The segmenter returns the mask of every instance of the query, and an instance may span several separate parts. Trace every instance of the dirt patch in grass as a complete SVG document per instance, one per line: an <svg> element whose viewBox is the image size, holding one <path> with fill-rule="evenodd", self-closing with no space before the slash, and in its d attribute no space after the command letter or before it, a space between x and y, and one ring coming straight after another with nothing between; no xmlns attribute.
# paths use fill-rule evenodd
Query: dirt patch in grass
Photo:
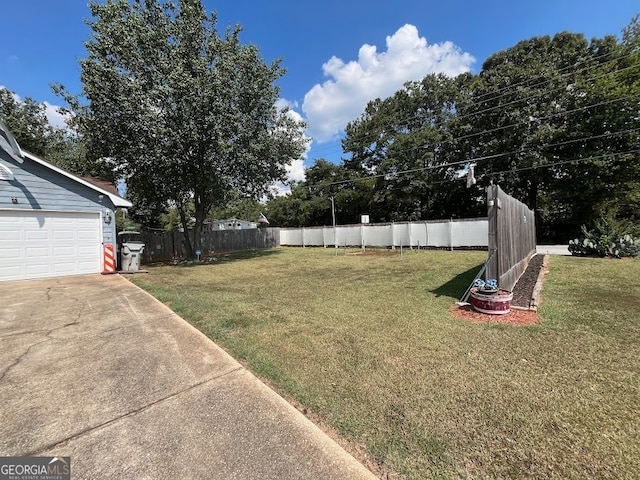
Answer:
<svg viewBox="0 0 640 480"><path fill-rule="evenodd" d="M391 256L397 255L395 251L388 249L367 249L363 250L359 250L342 252L337 253L350 256Z"/></svg>
<svg viewBox="0 0 640 480"><path fill-rule="evenodd" d="M475 323L491 323L515 326L524 326L538 324L540 319L537 312L533 311L512 309L507 314L493 315L485 314L477 312L469 305L461 307L456 305L451 308L452 313L457 317Z"/></svg>

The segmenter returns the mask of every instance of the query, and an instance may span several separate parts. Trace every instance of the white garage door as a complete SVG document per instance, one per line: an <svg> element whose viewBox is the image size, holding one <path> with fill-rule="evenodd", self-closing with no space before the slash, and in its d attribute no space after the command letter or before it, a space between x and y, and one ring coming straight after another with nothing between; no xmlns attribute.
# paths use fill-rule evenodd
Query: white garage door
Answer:
<svg viewBox="0 0 640 480"><path fill-rule="evenodd" d="M99 273L101 269L101 249L100 218L99 213L39 212L0 211L0 281L41 278L80 274Z"/></svg>

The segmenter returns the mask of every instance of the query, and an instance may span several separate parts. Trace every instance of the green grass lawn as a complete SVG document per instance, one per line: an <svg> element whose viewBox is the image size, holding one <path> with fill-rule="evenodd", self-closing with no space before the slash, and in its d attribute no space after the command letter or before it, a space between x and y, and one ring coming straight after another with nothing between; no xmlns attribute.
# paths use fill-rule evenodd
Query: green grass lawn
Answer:
<svg viewBox="0 0 640 480"><path fill-rule="evenodd" d="M219 263L207 265L153 267L148 275L132 276L133 281L167 304L282 393L305 407L312 418L342 436L350 450L378 465L381 472L405 478L617 478L637 478L640 473L640 261L553 257L542 293L541 324L527 327L468 323L449 312L487 258L484 252L419 251L366 256L345 254L342 249L280 249L221 257Z"/></svg>

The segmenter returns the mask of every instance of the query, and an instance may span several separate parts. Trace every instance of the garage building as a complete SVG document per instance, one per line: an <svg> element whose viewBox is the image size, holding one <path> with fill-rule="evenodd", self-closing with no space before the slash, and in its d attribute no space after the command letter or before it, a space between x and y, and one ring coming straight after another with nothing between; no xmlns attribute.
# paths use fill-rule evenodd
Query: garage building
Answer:
<svg viewBox="0 0 640 480"><path fill-rule="evenodd" d="M109 273L115 270L113 255L116 235L115 214L117 208L132 207L131 203L118 195L115 190L69 173L28 152L21 150L4 125L0 121L0 281L20 280L82 274Z"/></svg>

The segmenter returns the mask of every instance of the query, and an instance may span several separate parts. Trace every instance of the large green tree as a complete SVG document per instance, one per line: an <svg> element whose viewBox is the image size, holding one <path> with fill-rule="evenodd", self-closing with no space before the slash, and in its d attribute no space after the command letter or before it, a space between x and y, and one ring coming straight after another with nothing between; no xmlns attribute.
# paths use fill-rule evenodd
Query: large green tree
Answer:
<svg viewBox="0 0 640 480"><path fill-rule="evenodd" d="M27 96L24 100L18 98L14 93L5 88L0 88L0 116L13 134L21 148L46 160L59 167L63 168L72 173L83 176L95 176L113 180L110 169L93 162L86 161L85 152L81 139L73 129L57 127L50 124L47 117L47 106Z"/></svg>
<svg viewBox="0 0 640 480"><path fill-rule="evenodd" d="M563 32L551 37L535 37L488 57L475 81L469 103L461 104L458 110L459 143L470 158L478 158L477 172L480 185L485 186L490 182L499 183L504 190L523 201L536 211L539 240L566 241L579 232L580 225L590 223L621 202L629 206L627 192L637 191L638 166L637 155L620 155L638 146L638 134L628 132L638 127L638 97L633 92L633 82L624 79L638 62L613 36L588 42L583 35Z"/></svg>
<svg viewBox="0 0 640 480"><path fill-rule="evenodd" d="M85 105L75 104L79 127L86 141L89 156L94 159L107 159L118 173L126 177L128 193L152 216L166 206L176 207L185 228L185 243L191 256L199 246L203 223L212 208L222 206L228 198L238 194L258 198L266 194L271 182L285 178L285 166L304 153L303 126L284 110L276 108L279 91L275 83L284 73L278 61L267 65L254 45L243 45L239 39L241 28L227 29L222 36L216 31L216 14L207 14L200 0L180 0L176 3L157 0L108 0L103 4L93 1L88 5L94 18L89 23L94 36L85 43L89 56L81 61L82 94L89 102ZM195 243L191 242L187 230L190 204L193 206Z"/></svg>
<svg viewBox="0 0 640 480"><path fill-rule="evenodd" d="M429 74L420 81L406 83L403 88L387 99L370 102L362 116L347 126L342 148L350 155L344 163L355 175L375 177L376 187L371 201L373 217L378 221L413 220L467 216L477 214L477 191L467 190L459 172L464 168L465 157L458 152L451 124L456 120L457 105L468 93L471 76L466 74L453 79L442 74Z"/></svg>
<svg viewBox="0 0 640 480"><path fill-rule="evenodd" d="M10 91L5 88L0 88L0 117L5 123L16 139L19 145L26 150L38 156L45 156L50 148L50 141L55 131L49 124L47 120L45 106L28 97L21 101Z"/></svg>
<svg viewBox="0 0 640 480"><path fill-rule="evenodd" d="M590 46L589 80L582 83L579 104L589 103L589 108L571 114L568 121L572 126L572 139L589 137L589 141L575 142L557 148L567 150L566 155L591 160L568 164L566 170L573 188L556 190L565 195L557 201L562 206L564 198L573 205L563 222L576 228L584 223L591 227L601 217L617 220L640 222L640 124L640 33L637 16L624 31L621 43L614 37L594 40Z"/></svg>
<svg viewBox="0 0 640 480"><path fill-rule="evenodd" d="M546 146L565 139L571 127L566 121L566 113L575 107L576 96L571 87L577 80L572 65L583 62L588 56L588 44L582 35L562 33L552 38L548 36L534 38L520 42L515 46L490 56L485 62L473 88L473 102L459 111L460 120L471 126L471 132L465 139L474 155L483 159L478 162L477 172L483 186L490 182L499 183L504 190L523 201L537 212L539 206L540 192L546 191L555 174L553 169L544 167L557 161L556 156ZM531 168L525 173L521 170L525 168Z"/></svg>
<svg viewBox="0 0 640 480"><path fill-rule="evenodd" d="M332 208L332 198L336 217L336 222L340 224L350 224L359 222L360 214L369 213L369 204L372 194L373 181L365 179L353 181L354 176L343 165L335 164L321 158L316 160L314 164L306 170L306 179L292 186L290 194L272 199L267 203L264 210L273 225L297 227L302 226L315 226L332 225L333 221Z"/></svg>

